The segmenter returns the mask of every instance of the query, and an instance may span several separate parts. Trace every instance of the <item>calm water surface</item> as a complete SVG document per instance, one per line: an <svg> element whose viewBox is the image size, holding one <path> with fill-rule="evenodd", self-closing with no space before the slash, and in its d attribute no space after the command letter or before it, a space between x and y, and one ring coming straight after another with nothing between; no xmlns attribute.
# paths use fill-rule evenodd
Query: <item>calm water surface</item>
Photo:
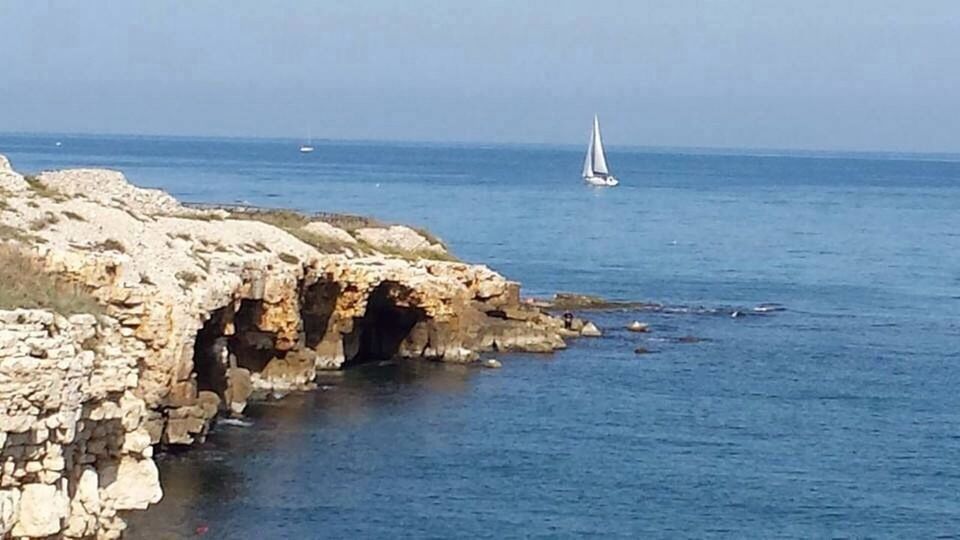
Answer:
<svg viewBox="0 0 960 540"><path fill-rule="evenodd" d="M166 497L160 504L131 518L130 538L190 538L204 525L206 538L692 537L926 537L960 535L960 160L948 156L700 154L614 149L607 156L622 186L605 192L581 185L579 148L320 143L313 154L301 155L292 141L145 138L1 136L0 149L23 172L80 165L120 168L138 185L164 188L185 201L232 202L364 214L428 227L447 240L462 258L489 264L537 295L569 290L704 309L664 313L611 312L592 315L609 333L601 340L581 341L553 356L503 356L504 370L488 371L441 365L367 366L325 380L323 390L250 407L249 426L220 425L206 446L159 459ZM763 302L781 302L787 311L733 318L710 309L746 309ZM650 322L655 332L641 337L620 329L633 318ZM694 344L673 341L689 334L704 339ZM656 352L638 357L637 345Z"/></svg>

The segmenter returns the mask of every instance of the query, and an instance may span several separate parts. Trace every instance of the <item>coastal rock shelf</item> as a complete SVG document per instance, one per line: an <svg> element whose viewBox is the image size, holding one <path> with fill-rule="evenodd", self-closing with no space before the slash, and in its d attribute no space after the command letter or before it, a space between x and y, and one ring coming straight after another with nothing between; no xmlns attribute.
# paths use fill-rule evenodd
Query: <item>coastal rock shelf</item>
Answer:
<svg viewBox="0 0 960 540"><path fill-rule="evenodd" d="M521 301L519 286L484 266L457 262L441 242L420 231L396 225L382 227L281 212L188 208L161 191L136 188L118 172L102 170L68 170L23 177L0 155L0 242L30 260L41 271L93 298L100 312L75 314L0 305L0 532L19 537L113 538L122 534L120 511L141 509L161 498L160 480L152 459L153 445L187 445L202 441L218 415L240 413L255 392L310 389L318 371L340 369L351 364L397 358L463 363L476 362L484 351L548 352L565 347L564 338L579 334L532 304Z"/></svg>

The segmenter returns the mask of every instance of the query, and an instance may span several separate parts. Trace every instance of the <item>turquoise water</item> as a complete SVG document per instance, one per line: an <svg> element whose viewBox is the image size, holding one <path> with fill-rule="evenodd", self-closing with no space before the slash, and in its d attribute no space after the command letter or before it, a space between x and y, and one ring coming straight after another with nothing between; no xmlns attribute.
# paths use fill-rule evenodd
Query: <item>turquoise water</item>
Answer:
<svg viewBox="0 0 960 540"><path fill-rule="evenodd" d="M612 191L588 188L579 181L582 148L324 142L306 156L290 141L135 138L62 138L2 135L0 149L22 171L85 165L120 168L138 185L164 188L185 201L232 202L355 213L426 226L444 238L462 258L491 265L536 295L571 289L615 298L659 301L673 308L667 312L611 312L590 315L609 331L603 340L582 341L553 356L505 356L503 370L487 371L435 365L364 367L328 381L324 390L250 408L250 426L221 425L205 447L160 459L167 497L158 507L132 517L131 538L191 538L199 525L213 538L576 537L703 537L947 536L960 533L960 352L960 159L951 156L723 153L611 149L607 158L622 184ZM786 311L734 318L725 313L767 302L781 303ZM620 329L633 318L650 322L655 332L641 337ZM632 350L639 345L656 352L639 357ZM703 339L696 343L677 343L686 334Z"/></svg>

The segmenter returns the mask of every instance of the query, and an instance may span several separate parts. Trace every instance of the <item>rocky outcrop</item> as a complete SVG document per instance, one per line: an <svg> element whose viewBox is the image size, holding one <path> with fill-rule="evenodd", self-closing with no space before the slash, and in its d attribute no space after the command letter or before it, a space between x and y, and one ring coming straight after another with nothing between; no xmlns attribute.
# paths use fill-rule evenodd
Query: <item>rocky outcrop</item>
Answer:
<svg viewBox="0 0 960 540"><path fill-rule="evenodd" d="M0 532L17 537L43 537L54 535L70 538L118 538L124 527L116 512L143 508L160 500L162 494L146 427L147 405L135 393L138 383L137 360L143 349L135 340L121 335L118 321L78 314L68 319L42 310L0 311L0 461Z"/></svg>
<svg viewBox="0 0 960 540"><path fill-rule="evenodd" d="M397 250L405 252L420 253L432 252L436 254L444 254L447 250L438 242L431 242L425 235L405 226L394 225L389 227L365 228L360 228L355 231L356 236L361 240L376 248L388 251Z"/></svg>
<svg viewBox="0 0 960 540"><path fill-rule="evenodd" d="M4 464L0 498L0 526L16 536L111 537L123 528L116 511L143 507L159 499L160 490L151 456L153 445L188 445L203 440L217 414L241 414L251 394L311 388L317 373L371 360L412 359L462 363L478 361L483 351L549 352L564 347L564 338L579 334L536 306L520 301L520 286L482 265L410 257L422 250L446 256L444 246L406 227L343 229L322 221L289 231L253 218L233 219L228 211L187 208L162 191L136 189L119 172L95 170L59 171L25 179L0 161L0 237L34 258L42 269L82 286L105 308L106 316L65 318L47 311L0 311L0 399ZM344 244L363 244L364 249L324 252L295 233L300 230Z"/></svg>

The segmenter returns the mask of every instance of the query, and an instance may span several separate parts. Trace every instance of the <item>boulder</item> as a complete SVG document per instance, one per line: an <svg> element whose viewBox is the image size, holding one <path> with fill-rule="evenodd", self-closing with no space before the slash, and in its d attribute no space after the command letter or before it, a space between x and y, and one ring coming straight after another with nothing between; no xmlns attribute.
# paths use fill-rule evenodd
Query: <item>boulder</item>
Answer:
<svg viewBox="0 0 960 540"><path fill-rule="evenodd" d="M315 221L309 223L302 228L305 232L326 238L335 242L351 245L358 244L357 240L346 231L323 221Z"/></svg>
<svg viewBox="0 0 960 540"><path fill-rule="evenodd" d="M253 390L250 372L246 369L242 368L229 368L226 373L227 383L227 387L224 393L224 401L229 411L238 415L242 413Z"/></svg>
<svg viewBox="0 0 960 540"><path fill-rule="evenodd" d="M6 538L16 522L19 518L20 491L12 488L7 490L0 490L0 537Z"/></svg>
<svg viewBox="0 0 960 540"><path fill-rule="evenodd" d="M11 532L14 537L45 537L59 533L61 526L61 519L66 517L68 513L68 502L65 496L58 492L56 486L48 484L27 484L22 487L19 505L19 517Z"/></svg>
<svg viewBox="0 0 960 540"><path fill-rule="evenodd" d="M488 359L483 361L481 365L485 368L492 369L498 369L502 367L502 363L495 359Z"/></svg>
<svg viewBox="0 0 960 540"><path fill-rule="evenodd" d="M297 349L288 353L282 358L274 358L268 362L262 371L252 377L253 387L258 390L276 389L281 390L290 390L303 389L316 378L316 370L317 354L313 351L306 349Z"/></svg>
<svg viewBox="0 0 960 540"><path fill-rule="evenodd" d="M200 391L197 400L198 405L203 411L204 418L211 419L218 413L221 402L220 398L216 393L209 391Z"/></svg>
<svg viewBox="0 0 960 540"><path fill-rule="evenodd" d="M126 456L121 459L120 463L105 467L99 474L100 483L107 497L113 500L115 509L121 510L145 509L150 504L158 502L162 497L162 491L159 480L159 472L152 459L139 459Z"/></svg>
<svg viewBox="0 0 960 540"><path fill-rule="evenodd" d="M429 239L409 227L396 225L385 228L360 228L355 231L356 237L376 248L388 251L401 251L409 253L426 252L433 252L441 255L446 253L446 249L440 243L431 243Z"/></svg>
<svg viewBox="0 0 960 540"><path fill-rule="evenodd" d="M166 444L181 445L188 445L193 443L199 437L202 441L202 436L207 427L207 421L201 416L189 416L181 418L172 418L167 421L164 432L164 441Z"/></svg>
<svg viewBox="0 0 960 540"><path fill-rule="evenodd" d="M632 321L627 327L628 330L632 332L642 333L646 333L650 331L649 325L647 323L643 323L639 321Z"/></svg>
<svg viewBox="0 0 960 540"><path fill-rule="evenodd" d="M584 337L601 337L602 333L598 327L592 322L586 322L580 331L580 335Z"/></svg>
<svg viewBox="0 0 960 540"><path fill-rule="evenodd" d="M597 296L564 292L560 292L555 294L552 304L554 309L564 309L569 310L599 308L607 306L610 303L604 298Z"/></svg>

